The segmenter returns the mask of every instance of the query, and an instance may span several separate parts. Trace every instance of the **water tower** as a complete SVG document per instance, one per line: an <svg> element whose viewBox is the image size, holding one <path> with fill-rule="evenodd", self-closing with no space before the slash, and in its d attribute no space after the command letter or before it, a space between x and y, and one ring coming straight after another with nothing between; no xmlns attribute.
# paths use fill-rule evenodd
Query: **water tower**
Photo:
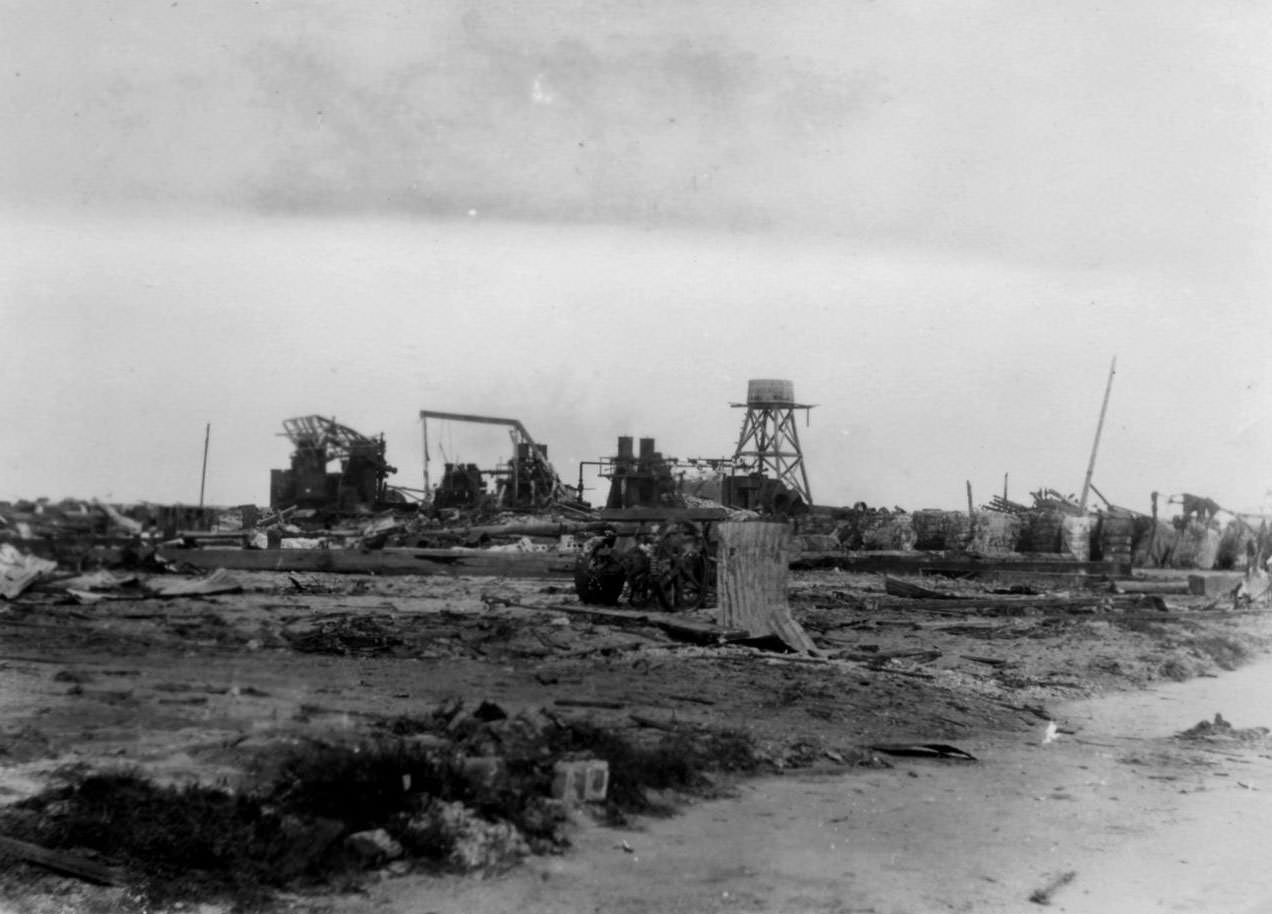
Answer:
<svg viewBox="0 0 1272 914"><path fill-rule="evenodd" d="M749 472L769 475L801 496L805 505L813 504L798 437L795 415L796 410L804 410L806 418L813 405L795 402L793 381L778 379L753 379L748 382L747 402L730 404L735 408L743 408L747 410L733 460Z"/></svg>

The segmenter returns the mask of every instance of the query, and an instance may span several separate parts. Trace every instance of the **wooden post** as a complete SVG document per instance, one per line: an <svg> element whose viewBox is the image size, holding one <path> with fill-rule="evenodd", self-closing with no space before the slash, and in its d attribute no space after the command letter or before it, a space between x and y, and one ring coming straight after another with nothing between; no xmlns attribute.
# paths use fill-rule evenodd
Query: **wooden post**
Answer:
<svg viewBox="0 0 1272 914"><path fill-rule="evenodd" d="M423 446L423 485L425 494L423 500L426 504L431 501L429 468L430 458L428 440L428 435L427 418L421 417Z"/></svg>
<svg viewBox="0 0 1272 914"><path fill-rule="evenodd" d="M966 544L966 548L971 549L975 541L977 532L976 526L977 524L974 507L973 490L970 480L966 481L969 521L969 525Z"/></svg>
<svg viewBox="0 0 1272 914"><path fill-rule="evenodd" d="M806 653L816 653L817 649L808 635L790 615L786 591L791 545L790 528L784 523L751 522L724 522L718 525L719 547L718 551L720 624L727 629L744 629L754 637L774 634L794 650Z"/></svg>
<svg viewBox="0 0 1272 914"><path fill-rule="evenodd" d="M210 439L210 423L207 423L205 431L205 444L203 457L199 502L199 508L202 509L204 505L205 486L208 454Z"/></svg>
<svg viewBox="0 0 1272 914"><path fill-rule="evenodd" d="M1157 565L1154 552L1157 535L1158 519L1158 502L1159 494L1156 490L1151 493L1151 507L1152 527L1150 531L1148 544L1146 548L1145 565L1150 564Z"/></svg>

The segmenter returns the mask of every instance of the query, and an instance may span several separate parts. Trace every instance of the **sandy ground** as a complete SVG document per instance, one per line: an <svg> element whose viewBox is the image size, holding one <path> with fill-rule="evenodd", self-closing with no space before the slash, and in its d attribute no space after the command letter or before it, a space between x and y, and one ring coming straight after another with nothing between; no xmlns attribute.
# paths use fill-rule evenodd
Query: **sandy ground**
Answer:
<svg viewBox="0 0 1272 914"><path fill-rule="evenodd" d="M1185 742L1171 736L1222 708L1240 724L1272 719L1266 704L1272 685L1272 661L1255 667L1223 677L1062 706L1062 721L1080 732L1046 745L1034 739L970 739L959 744L979 757L977 763L910 760L890 770L788 775L741 784L734 798L698 804L676 818L644 822L634 830L590 828L577 851L565 858L540 860L497 880L393 881L338 909L454 912L570 911L905 912L948 911L1013 912L1031 909L1030 896L1068 872L1075 875L1049 899L1052 909L1070 912L1272 912L1272 871L1266 867L1267 844L1272 837L1272 747L1269 743Z"/></svg>
<svg viewBox="0 0 1272 914"><path fill-rule="evenodd" d="M1272 818L1257 814L1272 791L1271 750L1261 742L1211 745L1172 741L1170 735L1220 711L1241 728L1272 722L1239 699L1268 694L1272 670L1265 664L1224 672L1260 654L1271 631L1263 614L1231 614L1207 597L1101 598L1077 589L1035 597L951 582L962 602L888 598L878 578L811 571L791 579L791 609L832 659L803 662L752 647L687 645L648 625L611 626L581 613L566 582L489 579L373 579L326 576L242 575L244 594L161 601L131 597L79 607L39 593L0 614L0 801L29 796L64 764L133 765L167 782L247 783L252 761L274 746L346 733L453 698L519 708L543 707L638 732L641 718L672 727L734 727L751 734L781 775L721 785L725 798L687 802L679 815L608 829L580 813L573 849L492 877L373 876L360 894L291 896L285 906L332 911L1017 911L1030 908L1029 895L1068 871L1075 878L1055 891L1051 906L1068 911L1247 910L1272 894L1256 858ZM126 897L52 877L6 886L13 910L133 910ZM893 758L891 769L849 765L871 744L904 740L949 742L978 757L976 762ZM1040 743L1048 717L1068 731L1047 746ZM617 708L579 708L578 700L608 702Z"/></svg>

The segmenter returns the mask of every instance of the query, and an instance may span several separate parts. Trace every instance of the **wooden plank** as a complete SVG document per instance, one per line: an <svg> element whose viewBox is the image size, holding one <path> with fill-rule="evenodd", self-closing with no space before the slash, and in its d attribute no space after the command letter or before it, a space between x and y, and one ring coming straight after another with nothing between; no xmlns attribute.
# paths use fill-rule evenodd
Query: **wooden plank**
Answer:
<svg viewBox="0 0 1272 914"><path fill-rule="evenodd" d="M1004 572L1105 575L1130 576L1131 570L1130 563L1108 562L1084 562L1068 559L1043 559L1035 557L990 559L967 557L953 557L920 553L847 553L841 552L807 553L792 558L791 567L798 570L812 568L835 567L854 572L889 572L919 574L974 574Z"/></svg>
<svg viewBox="0 0 1272 914"><path fill-rule="evenodd" d="M894 578L885 575L884 579L885 591L888 595L917 599L934 599L947 600L952 599L956 600L962 598L958 595L942 592L916 585Z"/></svg>
<svg viewBox="0 0 1272 914"><path fill-rule="evenodd" d="M119 883L121 877L115 869L77 855L52 850L24 841L5 836L0 836L0 850L24 860L31 862L96 883L106 885L114 885Z"/></svg>
<svg viewBox="0 0 1272 914"><path fill-rule="evenodd" d="M742 640L752 636L744 629L728 629L710 623L687 619L666 613L604 607L563 605L533 606L526 604L513 604L520 608L543 612L560 612L566 614L586 617L596 622L618 626L651 626L659 628L675 639L698 644L716 644Z"/></svg>
<svg viewBox="0 0 1272 914"><path fill-rule="evenodd" d="M1112 585L1115 592L1130 594L1190 594L1189 580L1176 581L1171 580L1115 580Z"/></svg>
<svg viewBox="0 0 1272 914"><path fill-rule="evenodd" d="M395 549L368 551L349 549L282 549L250 550L222 549L163 549L160 554L166 560L209 570L220 568L243 571L361 573L384 575L426 575L435 574L522 577L567 577L573 575L574 561L573 556L550 553L528 553L451 550Z"/></svg>

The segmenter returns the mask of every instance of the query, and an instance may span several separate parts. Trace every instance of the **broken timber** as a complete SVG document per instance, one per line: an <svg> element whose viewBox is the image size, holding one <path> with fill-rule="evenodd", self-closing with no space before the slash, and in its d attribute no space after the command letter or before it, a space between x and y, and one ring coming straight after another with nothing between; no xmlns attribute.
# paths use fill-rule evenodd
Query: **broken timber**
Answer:
<svg viewBox="0 0 1272 914"><path fill-rule="evenodd" d="M119 882L119 874L112 868L80 856L52 850L27 842L5 836L0 836L0 852L99 884L114 885Z"/></svg>
<svg viewBox="0 0 1272 914"><path fill-rule="evenodd" d="M802 570L832 567L854 572L880 572L961 576L1007 573L1034 573L1108 575L1131 575L1131 563L1105 562L1084 562L1062 558L1046 559L1034 555L1027 558L984 558L964 555L950 556L915 553L846 553L836 552L804 552L792 559L790 568Z"/></svg>
<svg viewBox="0 0 1272 914"><path fill-rule="evenodd" d="M383 575L427 575L432 574L531 577L567 577L573 574L575 558L568 555L531 552L494 552L487 550L466 550L386 548L372 551L353 549L275 549L255 550L217 549L165 549L161 551L162 558L198 568L249 571L364 573Z"/></svg>
<svg viewBox="0 0 1272 914"><path fill-rule="evenodd" d="M617 626L655 626L674 639L700 645L711 645L744 640L751 636L746 630L725 628L705 622L700 622L667 613L595 607L557 605L545 606L533 606L514 604L522 608L542 612L546 611L557 612L586 617L596 622Z"/></svg>

